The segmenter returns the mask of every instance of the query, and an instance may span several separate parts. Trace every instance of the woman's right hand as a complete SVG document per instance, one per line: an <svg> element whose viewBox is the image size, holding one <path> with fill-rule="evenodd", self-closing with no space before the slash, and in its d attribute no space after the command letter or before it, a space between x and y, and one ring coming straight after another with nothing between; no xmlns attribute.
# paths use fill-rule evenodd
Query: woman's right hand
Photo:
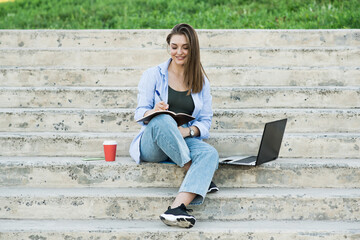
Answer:
<svg viewBox="0 0 360 240"><path fill-rule="evenodd" d="M169 105L162 101L161 101L159 102L155 105L155 106L153 110L156 111L168 110L169 106Z"/></svg>
<svg viewBox="0 0 360 240"><path fill-rule="evenodd" d="M155 105L153 109L146 112L145 112L144 116L146 116L155 112L158 111L168 110L169 106L169 105L162 101L159 102Z"/></svg>

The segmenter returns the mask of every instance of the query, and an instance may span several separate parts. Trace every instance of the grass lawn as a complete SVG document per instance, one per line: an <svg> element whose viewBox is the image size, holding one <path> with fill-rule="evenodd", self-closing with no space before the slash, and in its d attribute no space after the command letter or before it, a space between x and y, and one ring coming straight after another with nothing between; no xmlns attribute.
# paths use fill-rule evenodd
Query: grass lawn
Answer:
<svg viewBox="0 0 360 240"><path fill-rule="evenodd" d="M360 28L360 0L227 0L202 0L196 1L188 0L70 0L15 0L15 2L0 2L0 29L144 29L148 28L157 29L168 29L181 22L186 22L198 29L307 29L327 29Z"/></svg>

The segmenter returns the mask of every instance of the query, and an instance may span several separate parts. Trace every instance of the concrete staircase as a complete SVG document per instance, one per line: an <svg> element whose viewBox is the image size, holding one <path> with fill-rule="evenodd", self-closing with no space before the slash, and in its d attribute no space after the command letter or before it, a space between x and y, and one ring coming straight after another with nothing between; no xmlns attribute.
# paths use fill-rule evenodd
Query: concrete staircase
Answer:
<svg viewBox="0 0 360 240"><path fill-rule="evenodd" d="M136 104L137 84L143 71L168 59L165 42L168 30L64 31L34 30L26 31L0 30L0 239L270 239L274 240L299 239L360 239L360 30L198 30L202 52L202 62L209 76L212 87L214 115L209 143L216 147L222 156L236 154L256 154L263 128L265 122L287 117L288 123L282 146L280 159L254 168L221 166L213 179L221 188L220 192L208 195L204 205L193 207L197 222L194 228L188 230L167 227L161 223L158 217L172 201L184 176L182 169L168 164L148 164L136 165L128 156L129 143L140 127L132 119ZM82 161L83 157L103 157L102 141L118 140L118 157L115 163Z"/></svg>

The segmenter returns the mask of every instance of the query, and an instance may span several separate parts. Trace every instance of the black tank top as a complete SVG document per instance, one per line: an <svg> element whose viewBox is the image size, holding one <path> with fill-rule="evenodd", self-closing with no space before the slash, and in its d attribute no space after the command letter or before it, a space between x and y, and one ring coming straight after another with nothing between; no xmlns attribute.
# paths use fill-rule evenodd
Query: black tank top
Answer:
<svg viewBox="0 0 360 240"><path fill-rule="evenodd" d="M169 86L168 89L168 98L169 110L174 112L177 113L185 113L191 115L192 115L193 112L195 107L193 99L191 95L192 94L188 95L187 94L188 91L177 91L173 89Z"/></svg>

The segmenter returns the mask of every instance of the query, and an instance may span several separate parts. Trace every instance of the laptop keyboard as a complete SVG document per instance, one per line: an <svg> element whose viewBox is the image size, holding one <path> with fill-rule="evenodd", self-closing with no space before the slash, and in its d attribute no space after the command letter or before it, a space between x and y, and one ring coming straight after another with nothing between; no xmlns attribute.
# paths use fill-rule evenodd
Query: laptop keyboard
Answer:
<svg viewBox="0 0 360 240"><path fill-rule="evenodd" d="M238 161L238 162L247 163L255 162L256 160L256 156L252 156L245 158Z"/></svg>

